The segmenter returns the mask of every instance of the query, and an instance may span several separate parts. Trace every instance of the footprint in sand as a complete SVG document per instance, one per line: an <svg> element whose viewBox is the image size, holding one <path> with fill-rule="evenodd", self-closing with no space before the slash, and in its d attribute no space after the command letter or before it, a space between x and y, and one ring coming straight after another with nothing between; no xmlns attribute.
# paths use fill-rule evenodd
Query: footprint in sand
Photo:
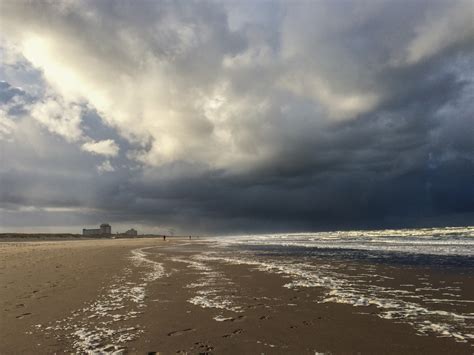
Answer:
<svg viewBox="0 0 474 355"><path fill-rule="evenodd" d="M245 320L246 318L247 317L242 315L240 316L239 316L235 318L234 318L230 321L235 322L240 322Z"/></svg>
<svg viewBox="0 0 474 355"><path fill-rule="evenodd" d="M195 331L195 329L193 328L187 328L187 329L175 331L171 332L166 335L171 336L178 336L186 333L189 332Z"/></svg>
<svg viewBox="0 0 474 355"><path fill-rule="evenodd" d="M199 352L199 354L206 354L210 351L214 351L214 347L206 343L200 342L196 342L192 348L190 349L195 350L196 348Z"/></svg>
<svg viewBox="0 0 474 355"><path fill-rule="evenodd" d="M33 313L24 313L18 316L16 316L17 319L21 319L32 314Z"/></svg>
<svg viewBox="0 0 474 355"><path fill-rule="evenodd" d="M237 317L234 318L232 317L227 318L221 315L214 317L214 320L222 322L240 322L245 320L246 318L246 316L241 315Z"/></svg>
<svg viewBox="0 0 474 355"><path fill-rule="evenodd" d="M232 333L221 336L224 338L233 337L233 336L241 334L243 331L243 329L236 329L238 330L234 330Z"/></svg>

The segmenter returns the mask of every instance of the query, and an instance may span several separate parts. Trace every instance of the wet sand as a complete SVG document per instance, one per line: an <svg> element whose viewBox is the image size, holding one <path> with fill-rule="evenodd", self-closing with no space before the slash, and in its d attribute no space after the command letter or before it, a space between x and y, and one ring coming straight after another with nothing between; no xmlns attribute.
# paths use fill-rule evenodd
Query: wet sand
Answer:
<svg viewBox="0 0 474 355"><path fill-rule="evenodd" d="M473 354L474 348L469 342L458 342L451 337L444 338L431 335L419 336L412 326L376 316L376 306L356 307L348 304L315 302L321 297L321 289L317 287L292 288L284 287L290 281L286 275L265 272L249 265L234 265L204 258L195 258L212 247L207 243L177 239L125 239L121 240L99 240L12 242L0 242L0 298L2 315L0 319L0 354L72 352L79 353L90 351L141 353L267 353L427 353ZM386 282L409 283L414 270L394 270L390 272L398 279ZM457 277L449 274L432 275L441 280ZM472 284L465 297L472 297Z"/></svg>

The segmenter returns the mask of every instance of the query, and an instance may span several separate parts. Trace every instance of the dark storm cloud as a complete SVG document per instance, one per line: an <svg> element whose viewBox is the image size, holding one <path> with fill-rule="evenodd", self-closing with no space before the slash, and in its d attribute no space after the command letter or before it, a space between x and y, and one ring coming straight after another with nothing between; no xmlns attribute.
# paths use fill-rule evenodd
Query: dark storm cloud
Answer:
<svg viewBox="0 0 474 355"><path fill-rule="evenodd" d="M417 1L409 3L368 1L243 3L141 2L137 5L125 2L15 3L4 4L4 30L13 37L6 42L11 64L28 62L42 73L35 98L17 105L16 119L10 103L28 94L3 81L0 87L0 100L6 106L0 125L3 164L0 169L3 225L19 226L26 215L33 225L58 224L61 218L73 225L106 221L139 225L144 231L158 228L200 232L227 233L446 224L469 224L474 212L474 77L474 31L471 1ZM29 82L24 73L15 77L10 69L8 80ZM23 133L33 142L17 148ZM94 147L96 156L81 149L86 143Z"/></svg>

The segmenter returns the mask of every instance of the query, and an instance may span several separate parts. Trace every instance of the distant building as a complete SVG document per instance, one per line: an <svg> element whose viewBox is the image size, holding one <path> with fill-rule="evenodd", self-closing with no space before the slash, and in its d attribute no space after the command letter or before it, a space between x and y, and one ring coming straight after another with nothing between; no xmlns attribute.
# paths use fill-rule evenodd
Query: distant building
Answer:
<svg viewBox="0 0 474 355"><path fill-rule="evenodd" d="M108 224L101 224L100 228L101 232L101 234L110 234L112 233L111 226Z"/></svg>
<svg viewBox="0 0 474 355"><path fill-rule="evenodd" d="M129 236L137 236L138 234L137 230L136 230L132 228L131 229L126 231L125 234Z"/></svg>
<svg viewBox="0 0 474 355"><path fill-rule="evenodd" d="M100 235L101 233L101 229L83 229L83 235Z"/></svg>
<svg viewBox="0 0 474 355"><path fill-rule="evenodd" d="M111 226L108 224L101 224L99 229L83 229L83 235L109 235L112 233Z"/></svg>

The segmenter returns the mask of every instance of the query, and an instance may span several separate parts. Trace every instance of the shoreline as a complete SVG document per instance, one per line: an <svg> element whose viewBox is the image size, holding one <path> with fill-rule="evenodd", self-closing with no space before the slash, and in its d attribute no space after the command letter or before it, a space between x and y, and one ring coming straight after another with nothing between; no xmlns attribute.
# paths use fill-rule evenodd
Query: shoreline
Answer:
<svg viewBox="0 0 474 355"><path fill-rule="evenodd" d="M214 250L210 244L202 241L171 237L165 242L158 238L98 239L67 241L22 242L0 243L2 311L0 354L25 353L81 352L100 349L105 352L121 351L133 353L163 352L168 353L289 353L358 353L473 353L471 344L431 335L419 336L411 325L377 317L375 306L354 307L348 304L314 302L321 297L321 287L284 287L291 281L284 273L261 271L250 265L224 263L206 256ZM409 272L402 270L391 270L400 277L398 284L409 278Z"/></svg>

